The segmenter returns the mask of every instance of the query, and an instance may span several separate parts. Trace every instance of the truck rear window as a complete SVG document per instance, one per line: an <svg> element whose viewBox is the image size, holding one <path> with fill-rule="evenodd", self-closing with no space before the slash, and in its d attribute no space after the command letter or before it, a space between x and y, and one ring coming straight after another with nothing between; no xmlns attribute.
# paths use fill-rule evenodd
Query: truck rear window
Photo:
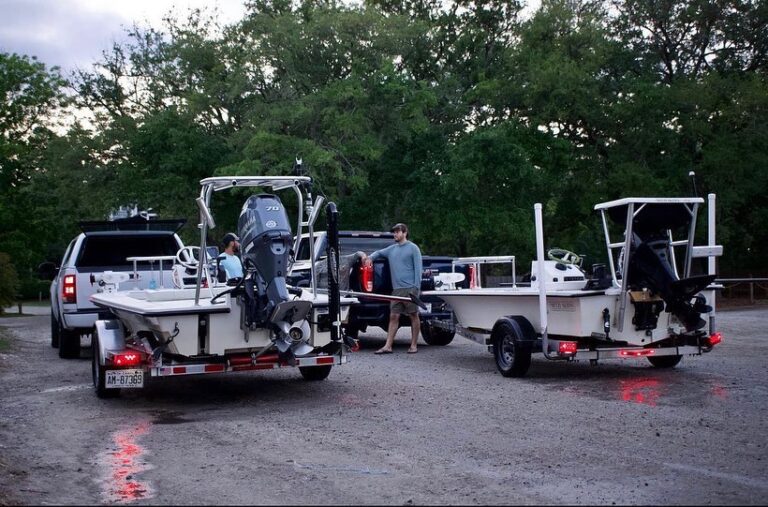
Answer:
<svg viewBox="0 0 768 507"><path fill-rule="evenodd" d="M126 261L126 257L143 256L167 256L176 254L179 247L173 235L146 236L117 235L115 236L89 236L85 238L78 258L74 264L78 267L132 267L132 263Z"/></svg>

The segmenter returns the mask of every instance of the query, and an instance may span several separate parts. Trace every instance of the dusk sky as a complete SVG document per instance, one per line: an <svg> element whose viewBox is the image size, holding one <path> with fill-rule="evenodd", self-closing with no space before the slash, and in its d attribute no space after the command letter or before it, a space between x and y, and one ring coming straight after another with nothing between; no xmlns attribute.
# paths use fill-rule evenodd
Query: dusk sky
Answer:
<svg viewBox="0 0 768 507"><path fill-rule="evenodd" d="M212 13L217 8L219 21L227 25L241 19L245 11L242 0L0 0L0 52L21 54L36 57L48 67L58 65L65 76L76 68L89 69L92 63L101 59L102 52L111 48L113 42L126 40L125 29L134 25L162 28L162 17L170 12L183 15L193 8L200 8Z"/></svg>

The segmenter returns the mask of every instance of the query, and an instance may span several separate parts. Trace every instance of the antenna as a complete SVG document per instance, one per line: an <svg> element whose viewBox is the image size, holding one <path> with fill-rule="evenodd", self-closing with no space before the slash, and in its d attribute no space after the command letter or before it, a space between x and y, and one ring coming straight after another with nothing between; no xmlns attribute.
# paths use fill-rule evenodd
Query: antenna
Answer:
<svg viewBox="0 0 768 507"><path fill-rule="evenodd" d="M695 172L691 170L687 175L691 178L693 191L693 195L694 197L698 197L697 186L696 188Z"/></svg>

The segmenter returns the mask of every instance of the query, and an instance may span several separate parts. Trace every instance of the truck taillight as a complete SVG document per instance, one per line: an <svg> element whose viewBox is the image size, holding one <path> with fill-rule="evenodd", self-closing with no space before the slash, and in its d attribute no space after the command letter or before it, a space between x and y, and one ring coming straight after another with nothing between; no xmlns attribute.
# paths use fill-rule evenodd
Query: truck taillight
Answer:
<svg viewBox="0 0 768 507"><path fill-rule="evenodd" d="M67 275L63 277L62 294L61 294L63 303L76 303L76 275Z"/></svg>
<svg viewBox="0 0 768 507"><path fill-rule="evenodd" d="M369 266L363 265L361 267L360 276L362 288L364 292L373 292L373 265Z"/></svg>

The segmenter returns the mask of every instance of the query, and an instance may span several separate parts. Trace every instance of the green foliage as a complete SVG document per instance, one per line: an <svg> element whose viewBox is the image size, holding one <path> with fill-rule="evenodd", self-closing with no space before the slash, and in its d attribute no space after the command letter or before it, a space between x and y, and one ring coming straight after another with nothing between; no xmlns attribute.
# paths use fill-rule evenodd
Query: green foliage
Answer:
<svg viewBox="0 0 768 507"><path fill-rule="evenodd" d="M11 262L8 254L0 252L0 315L5 307L9 306L18 299L18 291L19 285L18 276L14 266Z"/></svg>
<svg viewBox="0 0 768 507"><path fill-rule="evenodd" d="M23 281L41 260L59 260L80 219L100 219L118 205L135 202L164 216L188 218L184 241L196 241L198 180L217 174L291 174L297 156L314 180L314 191L338 202L344 228L385 229L398 220L411 224L411 235L428 253L462 255L515 254L523 267L533 254L533 204L543 204L546 246L572 249L598 263L604 255L599 219L592 208L597 202L631 196L691 194L690 170L695 172L699 194L718 193L718 242L726 246L719 270L725 273L764 273L762 245L768 244L768 155L766 3L743 0L588 0L545 0L529 20L519 18L523 1L368 0L359 6L333 1L252 0L242 21L225 27L196 11L171 19L161 28L130 29L130 42L109 47L94 69L74 75L77 102L93 119L56 136L43 120L64 101L59 73L27 57L0 55L0 88L6 98L0 120L0 250L9 252ZM245 193L216 197L217 237L234 228Z"/></svg>

